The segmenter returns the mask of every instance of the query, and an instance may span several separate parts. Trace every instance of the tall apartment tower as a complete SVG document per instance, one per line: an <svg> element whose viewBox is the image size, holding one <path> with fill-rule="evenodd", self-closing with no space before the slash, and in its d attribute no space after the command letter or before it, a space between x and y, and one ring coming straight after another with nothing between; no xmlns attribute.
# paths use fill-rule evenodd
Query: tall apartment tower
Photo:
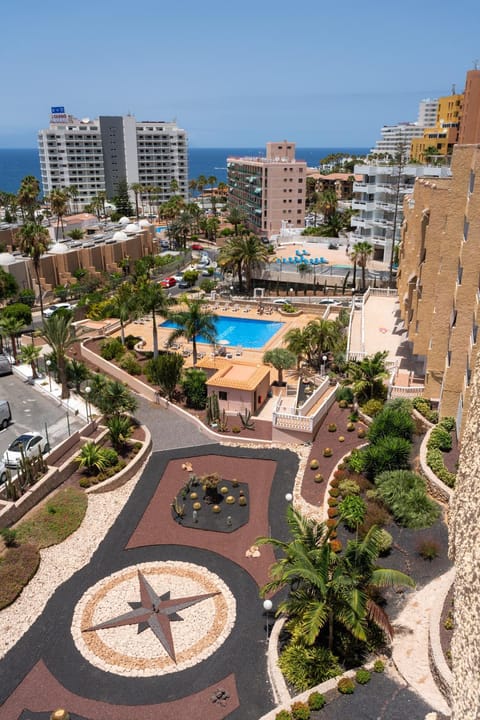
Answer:
<svg viewBox="0 0 480 720"><path fill-rule="evenodd" d="M451 177L447 179L420 179L405 204L405 220L399 260L398 287L401 314L418 360L423 361L425 376L425 397L438 404L440 416L452 416L456 418L458 435L462 434L467 413L470 406L472 371L477 361L480 317L480 272L478 260L480 249L480 145L454 146L451 167Z"/></svg>
<svg viewBox="0 0 480 720"><path fill-rule="evenodd" d="M432 99L428 98L420 101L417 120L417 125L421 127L431 127L435 126L437 118L438 99Z"/></svg>
<svg viewBox="0 0 480 720"><path fill-rule="evenodd" d="M458 139L459 144L473 144L480 143L480 70L475 69L467 72L464 95L463 110Z"/></svg>
<svg viewBox="0 0 480 720"><path fill-rule="evenodd" d="M355 165L354 172L356 177L360 176L361 180L354 182L353 191L352 209L358 212L350 218L353 229L352 242L369 242L373 247L373 259L387 263L391 263L394 246L400 241L403 218L403 201L405 196L412 192L416 179L425 176L438 177L447 176L451 173L448 167L407 164L392 165L388 161L384 163L377 162Z"/></svg>
<svg viewBox="0 0 480 720"><path fill-rule="evenodd" d="M178 194L188 199L188 148L186 132L178 127L175 122L137 122L133 116L100 116L97 120L75 118L65 112L63 107L52 107L49 128L38 131L38 141L43 192L47 194L56 188L75 186L78 192L77 205L84 208L99 192L105 192L108 199L115 195L119 181L125 179L129 185L139 183L146 187L154 187L159 203L165 202L172 195L171 184L174 179L178 185Z"/></svg>
<svg viewBox="0 0 480 720"><path fill-rule="evenodd" d="M305 161L295 159L295 143L285 141L266 143L266 157L227 157L228 191L228 204L230 208L237 208L245 215L248 228L259 235L269 236L279 232L283 226L303 227L305 218L307 165Z"/></svg>

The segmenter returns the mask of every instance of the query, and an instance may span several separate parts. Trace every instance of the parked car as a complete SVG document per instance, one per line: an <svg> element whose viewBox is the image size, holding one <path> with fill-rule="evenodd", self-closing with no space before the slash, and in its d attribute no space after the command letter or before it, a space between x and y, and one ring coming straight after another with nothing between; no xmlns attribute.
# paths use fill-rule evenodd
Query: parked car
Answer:
<svg viewBox="0 0 480 720"><path fill-rule="evenodd" d="M6 428L12 419L12 415L10 405L8 400L0 400L0 427L2 430Z"/></svg>
<svg viewBox="0 0 480 720"><path fill-rule="evenodd" d="M0 490L2 490L3 486L7 479L7 475L6 468L4 463L1 459L0 462Z"/></svg>
<svg viewBox="0 0 480 720"><path fill-rule="evenodd" d="M197 243L192 243L191 248L192 250L199 251L203 250L204 248L201 244Z"/></svg>
<svg viewBox="0 0 480 720"><path fill-rule="evenodd" d="M11 364L9 360L4 354L0 355L0 375L3 375L12 374L12 368Z"/></svg>
<svg viewBox="0 0 480 720"><path fill-rule="evenodd" d="M169 277L161 281L161 286L165 288L170 288L176 285L177 281L174 277Z"/></svg>
<svg viewBox="0 0 480 720"><path fill-rule="evenodd" d="M327 305L336 306L340 304L338 300L335 300L331 298L324 298L317 301L317 304L322 305Z"/></svg>
<svg viewBox="0 0 480 720"><path fill-rule="evenodd" d="M176 281L178 283L180 283L183 279L183 274L182 272L178 272L172 276Z"/></svg>
<svg viewBox="0 0 480 720"><path fill-rule="evenodd" d="M60 310L64 310L73 311L74 307L69 302L60 303L54 304L45 309L43 313L44 317L50 317Z"/></svg>
<svg viewBox="0 0 480 720"><path fill-rule="evenodd" d="M10 445L3 455L3 461L6 467L12 469L17 469L19 466L23 456L30 458L39 454L44 454L50 451L49 444L46 438L37 433L24 433L16 438Z"/></svg>
<svg viewBox="0 0 480 720"><path fill-rule="evenodd" d="M291 300L283 298L278 298L274 300L272 304L277 305L291 304Z"/></svg>
<svg viewBox="0 0 480 720"><path fill-rule="evenodd" d="M181 289L186 289L191 287L192 285L192 283L183 279L178 283L178 287Z"/></svg>

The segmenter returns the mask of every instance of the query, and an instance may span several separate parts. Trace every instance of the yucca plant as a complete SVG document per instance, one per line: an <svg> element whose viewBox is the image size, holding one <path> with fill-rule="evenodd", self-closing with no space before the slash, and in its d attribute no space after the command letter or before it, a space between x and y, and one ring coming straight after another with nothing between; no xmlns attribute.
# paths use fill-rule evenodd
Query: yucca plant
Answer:
<svg viewBox="0 0 480 720"><path fill-rule="evenodd" d="M105 422L109 432L108 435L113 447L119 451L123 450L128 443L128 441L133 432L132 419L127 415L114 415Z"/></svg>
<svg viewBox="0 0 480 720"><path fill-rule="evenodd" d="M92 442L87 442L81 449L79 454L75 458L75 460L78 464L80 469L84 469L88 475L95 475L105 470L108 465L108 461L106 457L103 449Z"/></svg>

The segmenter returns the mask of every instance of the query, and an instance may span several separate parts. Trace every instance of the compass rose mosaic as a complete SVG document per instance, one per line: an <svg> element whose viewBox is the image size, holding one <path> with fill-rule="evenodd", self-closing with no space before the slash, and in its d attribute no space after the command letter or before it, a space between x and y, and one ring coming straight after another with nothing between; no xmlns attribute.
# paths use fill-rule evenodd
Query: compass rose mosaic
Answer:
<svg viewBox="0 0 480 720"><path fill-rule="evenodd" d="M87 591L76 606L72 624L72 634L78 650L93 665L106 671L125 676L147 676L167 674L190 667L207 658L221 646L232 630L235 620L235 600L230 590L218 576L202 567L189 563L169 561L139 564L105 578Z"/></svg>

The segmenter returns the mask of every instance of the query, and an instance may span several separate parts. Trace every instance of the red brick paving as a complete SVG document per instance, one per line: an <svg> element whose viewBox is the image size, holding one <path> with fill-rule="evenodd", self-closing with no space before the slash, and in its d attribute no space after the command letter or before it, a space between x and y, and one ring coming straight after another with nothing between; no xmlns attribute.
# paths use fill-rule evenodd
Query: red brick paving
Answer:
<svg viewBox="0 0 480 720"><path fill-rule="evenodd" d="M127 549L152 545L173 544L183 546L195 547L216 552L240 565L252 576L259 586L267 582L269 568L275 560L273 548L269 545L260 547L260 557L252 558L245 557L245 552L256 540L259 536L269 536L268 514L269 500L273 478L276 468L276 462L269 460L229 457L212 454L175 460L169 462L156 491L127 545ZM217 472L226 479L236 479L249 485L249 522L231 534L184 527L176 522L172 516L170 503L188 479L189 473L181 469L182 463L192 462L195 475Z"/></svg>
<svg viewBox="0 0 480 720"><path fill-rule="evenodd" d="M50 672L43 661L39 661L32 669L0 709L0 720L16 720L25 708L33 712L51 712L59 708L67 708L70 713L75 713L93 720L176 720L180 718L201 718L207 720L222 720L239 707L239 702L234 675L230 674L217 683L200 692L178 700L158 704L140 705L133 704L134 698L132 698L132 705L115 705L105 702L88 699L71 692L62 686ZM230 696L225 707L211 701L211 696L219 688L225 689Z"/></svg>

